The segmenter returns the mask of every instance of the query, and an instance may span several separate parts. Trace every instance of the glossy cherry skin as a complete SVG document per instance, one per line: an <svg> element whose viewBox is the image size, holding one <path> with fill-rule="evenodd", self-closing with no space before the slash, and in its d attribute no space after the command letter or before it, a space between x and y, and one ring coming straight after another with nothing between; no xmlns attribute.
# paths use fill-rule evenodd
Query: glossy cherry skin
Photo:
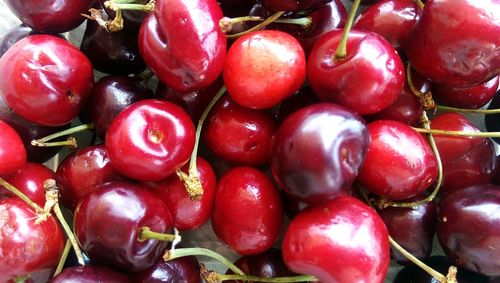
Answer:
<svg viewBox="0 0 500 283"><path fill-rule="evenodd" d="M187 283L199 283L201 282L199 261L193 256L179 258L166 262L160 259L157 263L145 270L132 275L135 283L162 283L166 282Z"/></svg>
<svg viewBox="0 0 500 283"><path fill-rule="evenodd" d="M44 207L46 200L45 195L44 182L49 179L55 179L55 175L53 171L47 167L41 164L28 162L20 170L4 176L4 180L11 184L25 194L30 199L41 207ZM0 196L8 196L12 197L15 196L2 187L0 190Z"/></svg>
<svg viewBox="0 0 500 283"><path fill-rule="evenodd" d="M175 227L180 230L193 230L202 226L210 217L215 197L217 182L215 174L210 164L201 157L197 157L197 170L203 190L203 194L201 200L191 200L185 185L176 174L157 182L152 182L144 184L149 189L160 199L165 203L171 213ZM186 164L181 170L188 175L189 164Z"/></svg>
<svg viewBox="0 0 500 283"><path fill-rule="evenodd" d="M215 197L215 202L212 215L212 226L214 231L218 238L239 254L246 255L258 254L267 250L274 244L280 235L283 218L283 209L278 191L270 179L262 172L256 169L249 167L234 167L223 175L219 181Z"/></svg>
<svg viewBox="0 0 500 283"><path fill-rule="evenodd" d="M228 97L224 97L211 111L208 119L203 128L203 139L208 148L221 158L233 164L253 166L262 165L268 161L271 153L274 134L276 127L276 122L272 114L263 110L250 109L238 105Z"/></svg>
<svg viewBox="0 0 500 283"><path fill-rule="evenodd" d="M60 190L61 200L65 207L73 211L76 207L77 203L87 195L96 190L99 185L109 182L123 179L111 163L104 145L96 145L84 148L69 155L64 159L58 167L56 173L56 180Z"/></svg>
<svg viewBox="0 0 500 283"><path fill-rule="evenodd" d="M74 216L74 230L81 247L93 262L109 265L119 269L131 272L143 270L156 263L168 243L150 239L142 242L138 240L141 227L149 227L152 231L160 233L168 233L174 226L169 212L163 203L145 188L131 183L121 182L111 182L100 186L97 190L85 197L77 206Z"/></svg>
<svg viewBox="0 0 500 283"><path fill-rule="evenodd" d="M454 1L437 0L428 2L425 6L418 22L409 38L406 50L408 58L412 66L420 73L434 82L455 87L463 87L480 84L499 74L500 70L500 39L497 35L500 31L500 12L500 3L495 0L478 1L470 0L460 0Z"/></svg>
<svg viewBox="0 0 500 283"><path fill-rule="evenodd" d="M435 135L434 138L442 161L443 169L443 181L441 187L441 192L447 192L472 185L488 183L493 179L495 173L496 163L496 158L495 149L493 143L490 138L466 137L456 137L440 135ZM431 127L435 129L472 132L479 132L480 130L470 121L463 115L455 113L445 113L436 117L431 120Z"/></svg>
<svg viewBox="0 0 500 283"><path fill-rule="evenodd" d="M404 49L408 37L418 20L422 10L418 6L416 2L411 0L383 0L385 1L380 1L364 10L357 18L354 27L356 29L374 32L383 36L386 40L390 42L395 49L401 54Z"/></svg>
<svg viewBox="0 0 500 283"><path fill-rule="evenodd" d="M1 175L15 171L23 167L27 160L26 154L26 150L20 137L14 129L10 126L1 120L0 121L0 132L2 133L0 136L0 175Z"/></svg>
<svg viewBox="0 0 500 283"><path fill-rule="evenodd" d="M364 187L373 193L392 199L406 199L417 195L424 191L433 183L437 176L437 161L431 148L424 137L407 125L396 121L386 120L379 120L369 124L368 128L371 138L371 140L365 160L361 167L358 180Z"/></svg>
<svg viewBox="0 0 500 283"><path fill-rule="evenodd" d="M305 80L306 72L306 63L304 51L298 41L287 33L275 30L261 30L244 35L237 39L230 48L228 52L223 73L223 78L231 99L240 105L248 108L261 109L270 108L276 105L299 89Z"/></svg>
<svg viewBox="0 0 500 283"><path fill-rule="evenodd" d="M462 88L445 86L434 83L432 85L432 89L433 99L438 103L442 105L460 108L476 109L485 105L494 97L499 86L499 77L497 76L488 81L477 86L466 87Z"/></svg>
<svg viewBox="0 0 500 283"><path fill-rule="evenodd" d="M79 266L65 269L48 283L70 283L74 282L83 283L127 283L131 282L129 278L126 275L113 270L107 267L94 265L88 265L84 266Z"/></svg>
<svg viewBox="0 0 500 283"><path fill-rule="evenodd" d="M379 35L371 32L351 31L347 42L347 57L343 60L336 60L335 55L343 30L334 30L324 35L316 42L309 57L307 74L311 86L322 101L338 103L362 115L373 114L386 108L396 101L404 85L404 67L397 53L391 45Z"/></svg>
<svg viewBox="0 0 500 283"><path fill-rule="evenodd" d="M437 222L437 205L433 202L429 202L412 208L392 207L388 207L377 211L385 224L391 237L406 250L416 257L421 260L428 258L431 254L434 234ZM401 264L409 265L411 262L397 250L391 247L391 257ZM409 202L421 200L426 196L418 196L404 201Z"/></svg>
<svg viewBox="0 0 500 283"><path fill-rule="evenodd" d="M225 35L219 27L219 22L223 15L218 3L214 0L204 0L189 2L173 0L156 1L155 15L147 16L141 27L139 35L139 45L140 51L148 66L164 83L173 88L182 92L198 90L208 86L216 80L223 69L226 52L226 40Z"/></svg>
<svg viewBox="0 0 500 283"><path fill-rule="evenodd" d="M375 212L360 200L350 197L339 197L326 203L302 211L292 220L286 231L282 245L284 262L291 270L297 273L315 275L321 282L383 282L389 266L390 254L388 232L383 222Z"/></svg>
<svg viewBox="0 0 500 283"><path fill-rule="evenodd" d="M91 120L94 124L96 130L101 138L105 138L107 130L113 119L122 111L127 107L138 101L154 97L153 92L147 88L143 86L140 82L133 78L121 76L106 76L101 79L95 84L86 107Z"/></svg>
<svg viewBox="0 0 500 283"><path fill-rule="evenodd" d="M500 275L500 250L496 248L498 245L498 240L500 236L500 220L497 213L500 209L500 187L488 184L484 184L461 189L451 192L442 199L439 204L439 212L437 230L438 239L445 253L452 263L464 268L490 276L496 276Z"/></svg>
<svg viewBox="0 0 500 283"><path fill-rule="evenodd" d="M94 0L81 0L76 2L67 0L7 0L6 2L9 7L22 22L39 32L50 33L60 33L69 31L79 26L86 19L80 15L85 14L92 4Z"/></svg>
<svg viewBox="0 0 500 283"><path fill-rule="evenodd" d="M73 118L77 117L91 91L93 83L93 73L91 64L84 54L68 42L58 37L47 35L33 35L19 41L0 58L0 91L7 104L19 115L29 121L48 126L59 126L69 123Z"/></svg>
<svg viewBox="0 0 500 283"><path fill-rule="evenodd" d="M57 265L64 248L64 235L56 218L51 216L46 220L36 224L37 216L30 206L23 201L17 198L7 198L0 201L0 251L2 255L0 258L0 282L14 282L17 277L28 276L28 282L47 282Z"/></svg>
<svg viewBox="0 0 500 283"><path fill-rule="evenodd" d="M37 34L37 32L33 31L31 28L24 25L20 25L13 28L1 38L0 39L0 57L13 45L20 40L30 35Z"/></svg>
<svg viewBox="0 0 500 283"><path fill-rule="evenodd" d="M195 142L195 129L193 123L187 113L178 106L170 102L154 99L147 99L135 103L123 111L114 119L107 132L105 144L112 164L123 176L142 181L157 181L167 177L183 166L190 158Z"/></svg>
<svg viewBox="0 0 500 283"><path fill-rule="evenodd" d="M370 139L366 126L361 118L351 111L336 104L322 103L306 107L290 115L281 125L276 134L271 161L271 168L274 178L283 190L300 200L311 203L323 202L341 195L348 195L352 193L351 186L358 174L358 170L365 157L366 152Z"/></svg>

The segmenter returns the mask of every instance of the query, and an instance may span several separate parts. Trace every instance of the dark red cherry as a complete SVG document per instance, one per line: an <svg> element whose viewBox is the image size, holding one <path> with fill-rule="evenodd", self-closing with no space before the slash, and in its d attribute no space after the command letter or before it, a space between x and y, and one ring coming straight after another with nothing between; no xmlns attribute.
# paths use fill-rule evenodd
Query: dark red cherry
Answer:
<svg viewBox="0 0 500 283"><path fill-rule="evenodd" d="M43 208L46 202L44 182L49 179L55 179L55 175L53 171L47 167L41 164L28 162L22 168L15 172L8 175L4 176L4 180L11 184L25 194L30 199L36 203ZM1 187L0 190L0 196L13 196L10 192Z"/></svg>
<svg viewBox="0 0 500 283"><path fill-rule="evenodd" d="M391 45L379 35L371 32L351 31L347 41L347 57L342 60L335 59L335 53L343 32L342 30L334 30L322 36L316 43L309 57L308 66L308 79L316 94L322 101L338 103L362 115L373 114L386 108L396 101L404 85L404 67L397 53Z"/></svg>
<svg viewBox="0 0 500 283"><path fill-rule="evenodd" d="M48 126L59 126L69 123L73 118L77 117L91 91L93 80L92 66L83 53L66 41L58 37L47 35L33 35L19 41L0 58L0 91L7 104L19 115L29 121Z"/></svg>
<svg viewBox="0 0 500 283"><path fill-rule="evenodd" d="M26 150L20 137L14 129L10 126L1 120L0 121L0 133L2 133L0 136L0 176L17 170L23 167L26 163L27 159L26 154Z"/></svg>
<svg viewBox="0 0 500 283"><path fill-rule="evenodd" d="M17 282L18 279L27 277L27 282L46 282L50 278L58 263L64 248L64 236L59 224L55 218L50 216L44 221L39 223L35 223L38 217L31 207L19 198L8 198L0 200L0 248L1 252L0 261L0 282Z"/></svg>
<svg viewBox="0 0 500 283"><path fill-rule="evenodd" d="M223 78L231 99L240 105L249 108L260 109L271 108L296 92L304 82L306 74L306 63L304 51L298 41L287 33L275 30L261 30L244 35L235 41L228 52L223 73Z"/></svg>
<svg viewBox="0 0 500 283"><path fill-rule="evenodd" d="M112 165L109 159L106 149L104 145L97 145L95 146L90 146L69 155L63 160L57 169L56 174L56 180L60 189L61 201L66 207L73 211L76 207L77 203L87 195L96 190L99 185L112 181L123 179L123 178Z"/></svg>
<svg viewBox="0 0 500 283"><path fill-rule="evenodd" d="M71 283L75 282L82 283L127 283L131 282L129 278L126 275L113 270L107 267L95 265L88 265L82 266L73 267L65 269L48 283Z"/></svg>
<svg viewBox="0 0 500 283"><path fill-rule="evenodd" d="M452 1L437 0L426 3L419 21L408 38L406 52L411 65L420 73L434 82L455 87L464 87L484 83L500 73L500 37L496 36L500 33L500 12L500 2L493 0L478 1L472 0L460 0Z"/></svg>
<svg viewBox="0 0 500 283"><path fill-rule="evenodd" d="M171 213L175 227L180 230L193 230L202 226L210 217L214 201L214 197L216 192L216 178L215 173L209 163L201 157L197 157L197 170L203 189L203 194L201 200L191 200L185 185L176 174L157 182L152 182L143 184L149 189L160 199L165 203ZM186 164L181 170L188 175L189 164Z"/></svg>
<svg viewBox="0 0 500 283"><path fill-rule="evenodd" d="M284 191L280 191L280 196L281 194L282 201L286 216L290 219L292 219L302 210L308 207L308 204L297 199Z"/></svg>
<svg viewBox="0 0 500 283"><path fill-rule="evenodd" d="M147 99L135 103L120 113L113 121L108 130L105 143L111 163L123 175L130 178L143 181L157 181L167 177L183 166L190 158L195 142L195 129L193 123L187 113L178 106L172 103L156 99Z"/></svg>
<svg viewBox="0 0 500 283"><path fill-rule="evenodd" d="M489 138L467 137L456 137L440 135L435 135L434 138L442 161L443 169L443 181L441 187L441 191L446 192L478 184L489 183L494 177L496 165L496 155L493 142ZM481 132L478 128L462 114L454 113L445 113L436 117L431 120L431 127L435 129L471 132Z"/></svg>
<svg viewBox="0 0 500 283"><path fill-rule="evenodd" d="M313 105L321 102L318 97L314 94L313 90L308 86L303 86L292 96L283 101L279 106L279 110L277 114L278 123L281 124L288 116L301 109L307 106Z"/></svg>
<svg viewBox="0 0 500 283"><path fill-rule="evenodd" d="M168 282L187 283L199 283L201 282L199 261L195 258L197 257L190 256L186 257L183 257L168 261L167 262L160 260L152 266L145 270L132 275L135 283L164 283Z"/></svg>
<svg viewBox="0 0 500 283"><path fill-rule="evenodd" d="M246 255L258 254L267 250L274 244L280 235L283 218L283 209L278 191L270 179L262 172L256 169L249 167L234 167L223 175L219 181L215 197L215 202L212 215L212 227L218 238L239 254Z"/></svg>
<svg viewBox="0 0 500 283"><path fill-rule="evenodd" d="M233 164L255 166L264 164L269 160L272 148L273 139L276 128L276 122L272 114L263 110L250 109L238 105L228 97L224 97L211 111L208 120L204 125L203 134L204 141L210 150L223 159Z"/></svg>
<svg viewBox="0 0 500 283"><path fill-rule="evenodd" d="M499 86L499 79L497 75L494 78L482 84L475 86L459 88L460 87L451 87L434 83L432 85L432 94L435 101L442 105L460 108L476 109L485 105L494 97Z"/></svg>
<svg viewBox="0 0 500 283"><path fill-rule="evenodd" d="M448 193L440 202L439 209L437 231L439 241L444 251L452 263L464 268L490 276L496 276L500 275L500 249L498 249L498 240L500 236L500 219L497 212L500 211L500 187L487 184L465 188Z"/></svg>
<svg viewBox="0 0 500 283"><path fill-rule="evenodd" d="M173 228L171 216L164 204L150 192L139 185L123 182L111 182L101 186L82 200L76 208L74 218L74 231L83 250L93 262L109 265L122 270L130 272L143 270L153 265L161 256L166 246L166 242L148 239L144 241L139 241L138 236L142 227L149 227L153 232L166 233Z"/></svg>
<svg viewBox="0 0 500 283"><path fill-rule="evenodd" d="M290 115L281 125L276 133L274 149L271 158L271 167L274 178L286 192L305 202L323 202L341 195L351 195L351 186L358 174L358 169L365 157L370 138L366 126L361 118L351 111L336 104L321 103L306 107Z"/></svg>
<svg viewBox="0 0 500 283"><path fill-rule="evenodd" d="M363 186L373 193L392 199L406 199L417 195L424 191L433 183L437 176L437 161L432 149L427 142L424 137L407 125L400 122L388 120L379 120L369 124L368 128L371 139L365 160L360 169L358 180Z"/></svg>
<svg viewBox="0 0 500 283"><path fill-rule="evenodd" d="M382 220L375 212L360 200L350 197L339 197L326 203L302 211L292 220L286 231L282 245L284 262L291 270L298 273L314 275L322 282L383 282L388 270L390 255L388 232Z"/></svg>
<svg viewBox="0 0 500 283"><path fill-rule="evenodd" d="M79 26L86 19L80 15L85 14L92 4L94 0L81 0L77 1L61 0L7 0L6 3L13 12L22 22L39 32L52 33L60 33L72 30Z"/></svg>
<svg viewBox="0 0 500 283"><path fill-rule="evenodd" d="M264 0L264 4L271 9L277 11L294 11L296 12L301 11L305 11L316 10L332 0Z"/></svg>
<svg viewBox="0 0 500 283"><path fill-rule="evenodd" d="M20 40L28 36L35 34L38 34L29 27L23 24L13 28L0 38L0 57L13 45Z"/></svg>
<svg viewBox="0 0 500 283"><path fill-rule="evenodd" d="M101 79L95 84L88 102L86 108L91 120L94 124L96 130L103 139L105 138L107 130L112 121L119 113L132 104L138 101L154 97L153 92L149 89L143 86L140 82L133 78L122 76L106 76Z"/></svg>

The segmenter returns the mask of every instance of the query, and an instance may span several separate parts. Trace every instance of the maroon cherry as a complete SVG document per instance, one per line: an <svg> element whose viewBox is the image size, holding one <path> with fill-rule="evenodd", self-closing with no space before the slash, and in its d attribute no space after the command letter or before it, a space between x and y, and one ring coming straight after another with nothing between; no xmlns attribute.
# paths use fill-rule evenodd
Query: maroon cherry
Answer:
<svg viewBox="0 0 500 283"><path fill-rule="evenodd" d="M62 272L52 279L49 283L70 283L74 282L85 283L127 283L131 282L129 278L126 275L113 270L107 267L95 265L89 265L85 266L81 266L64 269Z"/></svg>
<svg viewBox="0 0 500 283"><path fill-rule="evenodd" d="M30 35L36 34L38 33L34 31L29 27L23 24L18 26L14 27L5 34L4 34L2 38L0 38L0 57L13 45L20 40Z"/></svg>
<svg viewBox="0 0 500 283"><path fill-rule="evenodd" d="M108 130L105 142L109 157L114 167L123 175L130 178L143 181L157 181L167 177L183 166L190 158L195 142L195 129L193 123L187 113L178 106L170 102L154 99L149 99L134 103L119 114L113 121Z"/></svg>
<svg viewBox="0 0 500 283"><path fill-rule="evenodd" d="M396 121L386 120L379 120L369 124L368 129L371 137L371 141L368 150L365 161L361 167L358 179L361 184L373 193L392 199L406 199L417 195L424 191L433 183L437 176L437 160L431 148L424 137L407 125Z"/></svg>
<svg viewBox="0 0 500 283"><path fill-rule="evenodd" d="M242 255L249 255L261 253L269 249L276 241L280 234L283 217L283 211L279 193L270 179L262 172L256 169L249 167L234 167L223 175L219 181L215 197L215 202L212 215L212 226L218 238L228 245L231 249Z"/></svg>
<svg viewBox="0 0 500 283"><path fill-rule="evenodd" d="M0 136L0 175L12 172L21 168L25 165L27 157L26 156L26 150L20 137L14 129L10 126L1 120L0 121L0 132L2 133Z"/></svg>
<svg viewBox="0 0 500 283"><path fill-rule="evenodd" d="M167 282L190 283L199 283L201 282L199 261L193 256L189 256L187 257L183 257L168 261L160 260L152 266L145 270L132 275L135 283L162 283Z"/></svg>
<svg viewBox="0 0 500 283"><path fill-rule="evenodd" d="M440 201L437 233L440 243L451 262L461 267L490 276L496 276L500 275L500 250L496 248L500 234L500 220L498 217L498 211L500 211L500 187L492 185L486 184L461 189L452 192L448 194Z"/></svg>
<svg viewBox="0 0 500 283"><path fill-rule="evenodd" d="M316 10L318 9L326 4L332 0L265 0L264 2L266 6L273 10L278 11L288 11L286 12L293 11L297 12L304 11Z"/></svg>
<svg viewBox="0 0 500 283"><path fill-rule="evenodd" d="M409 38L406 49L408 58L412 66L420 73L434 82L455 87L463 87L481 84L499 74L500 70L500 39L497 35L500 31L500 12L500 3L495 0L478 1L472 0L462 0L452 1L436 0L426 3L420 18Z"/></svg>
<svg viewBox="0 0 500 283"><path fill-rule="evenodd" d="M303 201L310 202L323 202L341 195L351 195L351 185L358 174L358 169L364 159L370 138L366 126L361 118L349 110L338 105L327 103L321 103L306 107L290 115L279 128L276 134L275 143L271 160L271 167L274 178L286 192Z"/></svg>
<svg viewBox="0 0 500 283"><path fill-rule="evenodd" d="M379 35L372 32L350 31L347 42L347 55L345 59L337 59L335 54L342 37L343 30L335 30L322 36L316 43L310 55L308 63L308 79L315 92L323 101L338 103L355 111L360 115L373 114L386 108L396 101L404 85L404 67L397 53L391 45Z"/></svg>
<svg viewBox="0 0 500 283"><path fill-rule="evenodd" d="M292 96L288 98L281 103L279 107L278 113L276 115L280 125L288 116L301 109L308 106L319 103L321 102L318 97L314 94L313 90L308 86L303 86Z"/></svg>
<svg viewBox="0 0 500 283"><path fill-rule="evenodd" d="M232 100L242 106L257 109L271 108L298 90L305 80L306 72L306 62L304 52L299 42L289 34L274 30L261 30L244 35L235 41L228 52L223 73L224 82Z"/></svg>
<svg viewBox="0 0 500 283"><path fill-rule="evenodd" d="M29 121L49 126L60 126L68 123L77 116L91 91L93 80L92 66L88 59L75 47L63 39L48 35L33 35L19 41L0 58L0 91L7 104L19 115Z"/></svg>
<svg viewBox="0 0 500 283"><path fill-rule="evenodd" d="M323 282L383 282L387 273L390 259L389 239L387 229L382 221L375 211L359 200L351 197L339 197L324 204L307 209L299 213L291 222L286 231L282 245L284 262L291 270L298 273L313 275Z"/></svg>
<svg viewBox="0 0 500 283"><path fill-rule="evenodd" d="M0 200L0 249L2 252L0 259L0 282L15 282L22 278L26 278L27 282L47 282L58 263L64 248L64 235L55 217L49 216L46 220L36 223L38 217L31 207L21 200L17 198L8 198Z"/></svg>
<svg viewBox="0 0 500 283"><path fill-rule="evenodd" d="M451 87L434 83L432 85L432 94L435 101L440 104L452 107L474 109L479 108L487 104L495 95L499 86L499 79L497 75L494 78L480 85L460 88L461 87Z"/></svg>
<svg viewBox="0 0 500 283"><path fill-rule="evenodd" d="M164 204L151 193L142 187L131 183L121 182L111 182L101 186L82 200L76 208L74 218L74 231L82 248L92 261L109 265L130 272L143 270L156 263L166 247L166 242L149 239L142 241L138 240L142 227L149 227L153 232L165 233L173 228L171 216Z"/></svg>

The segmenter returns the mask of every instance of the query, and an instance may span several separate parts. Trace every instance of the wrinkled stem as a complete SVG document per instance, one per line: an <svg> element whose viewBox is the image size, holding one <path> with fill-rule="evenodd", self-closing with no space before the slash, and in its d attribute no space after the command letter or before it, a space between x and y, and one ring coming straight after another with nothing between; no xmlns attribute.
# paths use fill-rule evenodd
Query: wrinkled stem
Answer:
<svg viewBox="0 0 500 283"><path fill-rule="evenodd" d="M225 36L228 38L236 38L248 33L261 29L275 21L285 13L284 11L279 11L269 17L259 24L245 31L238 33Z"/></svg>
<svg viewBox="0 0 500 283"><path fill-rule="evenodd" d="M122 10L131 10L149 12L154 11L155 6L157 1L153 0L150 1L146 4L138 4L132 3L135 1L127 1L109 0L104 3L104 6L111 9L115 11Z"/></svg>
<svg viewBox="0 0 500 283"><path fill-rule="evenodd" d="M165 261L175 260L173 259L189 256L206 256L217 260L222 263L230 269L235 273L241 275L245 275L243 271L229 260L223 256L215 252L208 249L202 248L181 248L167 251L163 257Z"/></svg>
<svg viewBox="0 0 500 283"><path fill-rule="evenodd" d="M355 16L360 4L360 0L354 0L353 4L350 11L348 20L344 28L341 40L339 44L335 53L335 60L343 60L346 58L347 54L347 43L349 32L351 31Z"/></svg>
<svg viewBox="0 0 500 283"><path fill-rule="evenodd" d="M162 241L167 241L171 242L176 241L180 241L181 237L177 232L174 234L167 234L151 231L149 227L142 227L139 233L138 240L138 241L142 242L151 239Z"/></svg>
<svg viewBox="0 0 500 283"><path fill-rule="evenodd" d="M36 146L45 146L46 143L52 140L57 138L62 137L76 133L86 130L93 130L95 126L91 123L87 123L89 124L85 124L78 126L62 131L52 134L42 138L33 140L31 141L31 145Z"/></svg>
<svg viewBox="0 0 500 283"><path fill-rule="evenodd" d="M63 268L67 258L69 254L69 252L72 246L71 241L67 240L62 254L59 261L58 265L54 273L53 277L55 277L61 272Z"/></svg>

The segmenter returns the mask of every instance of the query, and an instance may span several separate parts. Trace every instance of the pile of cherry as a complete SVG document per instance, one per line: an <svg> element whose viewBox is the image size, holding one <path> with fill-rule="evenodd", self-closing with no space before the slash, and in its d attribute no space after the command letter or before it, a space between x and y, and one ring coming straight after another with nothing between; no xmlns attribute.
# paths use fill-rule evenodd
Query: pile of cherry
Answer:
<svg viewBox="0 0 500 283"><path fill-rule="evenodd" d="M499 87L500 61L500 0L370 0L362 5L356 0L349 14L341 0L159 0L155 1L113 0L9 0L5 1L23 23L0 40L0 282L282 282L384 282L391 258L405 266L397 275L394 282L500 282L500 179L493 137L500 137L500 96L494 97ZM209 220L218 239L242 257L233 263L214 251L182 244L182 231L197 230ZM59 35L77 27L87 18L87 27L79 49ZM229 267L224 275L200 265L199 256L211 257ZM54 171L42 165L64 147L73 150ZM92 130L95 139L86 148L70 135L81 130ZM485 116L488 132L481 132L463 113ZM434 234L447 255L430 257ZM146 86L153 75L160 80L155 93ZM94 82L94 69L109 75ZM69 128L76 119L81 126Z"/></svg>

